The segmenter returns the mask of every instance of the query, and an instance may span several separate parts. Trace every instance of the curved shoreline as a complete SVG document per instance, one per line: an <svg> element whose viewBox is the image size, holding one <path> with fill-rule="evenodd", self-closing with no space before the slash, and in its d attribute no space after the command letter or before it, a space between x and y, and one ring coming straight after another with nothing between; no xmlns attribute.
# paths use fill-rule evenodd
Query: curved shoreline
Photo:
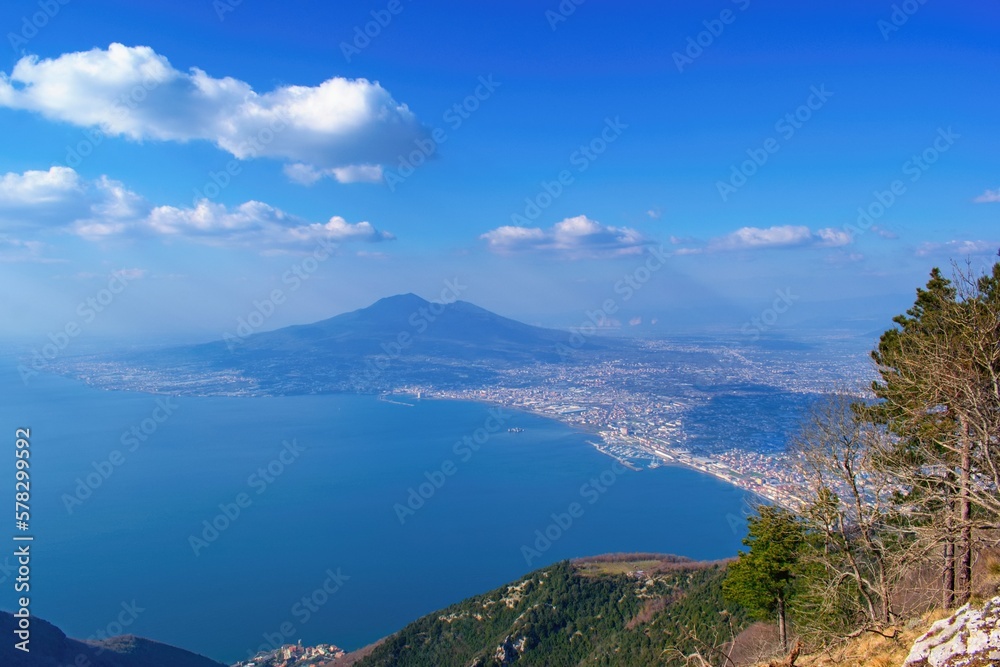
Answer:
<svg viewBox="0 0 1000 667"><path fill-rule="evenodd" d="M565 420L551 413L522 406L475 398L449 395L438 390L421 389L421 399L457 401L496 406L552 421L580 433L600 440L601 444L585 441L597 451L636 471L643 469L627 458L609 450L613 447L618 446L647 453L656 464L645 466L645 469L667 466L686 468L724 482L742 491L752 494L766 502L794 510L802 505L801 499L773 488L742 482L743 475L717 460L712 460L707 457L693 457L685 451L673 450L664 444L660 447L645 447L629 442L608 442L614 436L614 432L591 428ZM390 395L414 395L414 391L395 391ZM700 463L697 458L708 463Z"/></svg>

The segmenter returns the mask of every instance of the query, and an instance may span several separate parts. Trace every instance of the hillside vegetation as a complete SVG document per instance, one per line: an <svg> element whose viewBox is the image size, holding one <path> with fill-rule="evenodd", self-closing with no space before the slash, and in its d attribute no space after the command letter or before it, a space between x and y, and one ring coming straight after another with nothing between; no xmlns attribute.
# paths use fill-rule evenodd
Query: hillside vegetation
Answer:
<svg viewBox="0 0 1000 667"><path fill-rule="evenodd" d="M956 268L953 280L935 268L910 309L893 320L896 326L884 333L872 355L877 375L868 392L834 391L816 406L791 443L792 464L801 482L792 508L763 506L750 518L745 546L729 569L722 589L726 598L745 607L755 619L774 621L781 651L790 652L795 637L814 653L841 646L846 639L872 635L895 636L900 628L918 624L936 608L948 610L996 596L1000 525L1000 265L984 273Z"/></svg>
<svg viewBox="0 0 1000 667"><path fill-rule="evenodd" d="M722 643L747 623L743 611L723 600L721 587L725 569L724 563L696 563L669 556L636 555L606 557L561 563L536 571L513 583L419 619L383 641L358 666L435 667L496 666L517 661L517 665L576 666L685 665L684 656Z"/></svg>

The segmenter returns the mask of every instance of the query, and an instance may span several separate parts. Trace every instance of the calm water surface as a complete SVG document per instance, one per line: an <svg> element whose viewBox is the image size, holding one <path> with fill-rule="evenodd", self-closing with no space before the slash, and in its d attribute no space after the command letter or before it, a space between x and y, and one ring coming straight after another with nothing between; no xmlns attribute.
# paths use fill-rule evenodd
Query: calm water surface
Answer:
<svg viewBox="0 0 1000 667"><path fill-rule="evenodd" d="M125 631L173 644L228 662L239 660L284 629L307 644L331 642L351 650L377 639L422 615L564 558L620 551L657 551L707 559L731 556L739 547L746 494L706 476L679 467L617 474L612 461L585 443L588 436L551 421L516 412L476 451L455 444L487 423L490 407L469 402L421 401L411 408L353 395L247 398L182 397L170 399L171 416L156 424L158 396L100 391L61 377L37 377L25 388L8 359L0 369L2 431L12 452L15 427L32 428L33 611L75 637L89 637L113 624L126 604L141 608ZM529 563L521 549L576 502L583 513L555 540ZM428 474L440 484L419 509L400 520L399 510ZM0 584L0 607L12 609L14 598L10 578ZM335 594L320 593L329 573L339 574L341 585ZM151 431L144 441L125 436L134 427ZM237 519L219 519L221 503L232 514L242 500ZM225 528L205 538L205 520ZM191 535L205 539L196 556ZM284 449L293 440L302 451Z"/></svg>

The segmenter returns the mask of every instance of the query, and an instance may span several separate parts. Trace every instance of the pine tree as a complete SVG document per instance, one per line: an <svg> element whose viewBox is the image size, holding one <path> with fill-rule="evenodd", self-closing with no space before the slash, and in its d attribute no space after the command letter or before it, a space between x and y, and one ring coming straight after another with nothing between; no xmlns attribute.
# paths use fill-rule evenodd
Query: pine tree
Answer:
<svg viewBox="0 0 1000 667"><path fill-rule="evenodd" d="M776 618L781 646L787 651L788 644L786 611L788 600L793 592L796 566L800 550L804 543L804 529L793 514L780 508L768 506L760 506L757 515L749 518L749 533L743 542L750 550L740 552L736 561L729 566L723 586L724 595L729 600L743 606L753 615L761 619Z"/></svg>
<svg viewBox="0 0 1000 667"><path fill-rule="evenodd" d="M945 608L965 602L971 593L973 525L976 514L984 514L995 522L1000 510L995 490L1000 479L1000 444L998 438L1000 415L1000 263L990 273L978 276L956 270L956 281L946 279L935 267L925 288L918 290L914 306L894 320L898 327L884 333L873 355L881 377L872 387L880 402L864 412L867 419L890 428L898 437L898 447L883 463L896 474L907 491L903 499L912 516L923 517L925 535L940 549L943 598Z"/></svg>

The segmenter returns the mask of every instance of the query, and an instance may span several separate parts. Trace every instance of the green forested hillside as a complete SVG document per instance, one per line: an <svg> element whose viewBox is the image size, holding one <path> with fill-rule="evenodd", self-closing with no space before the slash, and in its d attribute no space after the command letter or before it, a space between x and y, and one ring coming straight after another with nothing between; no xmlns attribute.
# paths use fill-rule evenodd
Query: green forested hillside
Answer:
<svg viewBox="0 0 1000 667"><path fill-rule="evenodd" d="M630 556L563 562L529 574L521 580L421 618L385 640L359 665L408 667L489 666L506 664L560 666L578 665L617 666L685 664L682 656L709 645L720 645L730 637L730 621L737 631L747 623L742 611L727 604L720 593L725 564L699 564L670 557Z"/></svg>

